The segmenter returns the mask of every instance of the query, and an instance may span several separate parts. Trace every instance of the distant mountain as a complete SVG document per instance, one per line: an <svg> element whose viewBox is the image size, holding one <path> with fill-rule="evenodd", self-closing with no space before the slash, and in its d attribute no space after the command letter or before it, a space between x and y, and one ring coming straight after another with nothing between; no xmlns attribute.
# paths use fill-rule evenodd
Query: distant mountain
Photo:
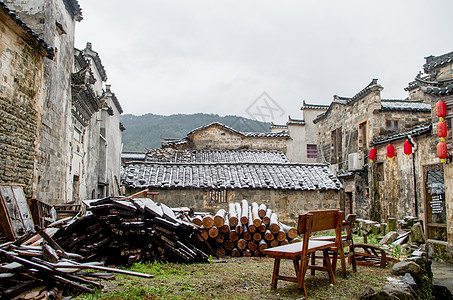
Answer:
<svg viewBox="0 0 453 300"><path fill-rule="evenodd" d="M123 151L145 151L145 149L161 148L161 137L170 138L183 138L191 131L196 128L215 122L219 122L242 132L270 132L270 123L262 122L238 116L220 116L216 114L205 114L201 113L188 115L189 114L179 114L167 116L157 115L149 113L140 116L136 116L131 114L126 114L121 116L121 121L126 129L123 133Z"/></svg>

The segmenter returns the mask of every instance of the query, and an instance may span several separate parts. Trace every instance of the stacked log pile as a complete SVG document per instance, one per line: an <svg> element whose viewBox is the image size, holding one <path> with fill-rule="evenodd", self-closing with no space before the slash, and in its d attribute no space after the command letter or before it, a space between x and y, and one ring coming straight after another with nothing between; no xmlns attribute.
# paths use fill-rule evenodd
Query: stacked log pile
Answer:
<svg viewBox="0 0 453 300"><path fill-rule="evenodd" d="M277 246L300 241L296 229L279 222L277 214L263 204L259 205L254 202L250 205L246 200L242 200L241 203L230 203L228 206L228 212L224 209L220 209L215 215L195 216L191 221L200 227L201 231L198 235L199 241L208 241L214 250L217 257L222 257L228 255L235 257L242 256L262 256L265 249Z"/></svg>
<svg viewBox="0 0 453 300"><path fill-rule="evenodd" d="M186 213L178 208L174 210L163 204L158 205L149 198L134 198L123 200L112 198L104 198L91 203L88 209L91 213L76 220L58 231L53 238L66 251L77 253L83 256L83 260L101 260L109 264L122 265L144 260L160 260L176 262L195 262L208 260L208 255L204 253L208 247L198 240L196 236L199 231L198 227L187 221L182 220L177 216Z"/></svg>
<svg viewBox="0 0 453 300"><path fill-rule="evenodd" d="M112 273L119 273L149 278L153 278L153 275L105 267L99 262L80 263L82 256L64 251L46 232L38 228L38 229L33 235L41 234L42 238L31 244L26 242L27 236L14 242L10 242L0 245L0 299L12 299L17 296L20 299L61 299L63 291L70 289L87 293L94 293L95 289L103 287L99 282L100 279L111 279L114 277ZM86 272L89 269L104 272Z"/></svg>

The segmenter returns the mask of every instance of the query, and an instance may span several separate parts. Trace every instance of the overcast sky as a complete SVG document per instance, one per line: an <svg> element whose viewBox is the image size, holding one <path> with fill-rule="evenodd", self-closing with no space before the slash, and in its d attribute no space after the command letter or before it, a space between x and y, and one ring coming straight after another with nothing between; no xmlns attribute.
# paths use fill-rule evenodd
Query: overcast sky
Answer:
<svg viewBox="0 0 453 300"><path fill-rule="evenodd" d="M149 113L166 115L180 113L215 113L221 115L238 115L250 117L251 107L262 105L262 99L255 101L264 91L275 101L273 122L285 123L289 114L294 118L301 118L300 108L303 100L309 103L329 104L334 94L351 98L374 78L384 87L382 98L407 98L404 88L422 68L425 56L442 54L453 51L453 39L451 35L453 0L381 0L377 1L355 0L304 0L292 1L240 0L184 0L179 1L165 0L79 0L84 19L76 25L76 48L83 49L88 40L99 54L107 73L108 79L125 112L138 115ZM268 113L264 121L271 121Z"/></svg>

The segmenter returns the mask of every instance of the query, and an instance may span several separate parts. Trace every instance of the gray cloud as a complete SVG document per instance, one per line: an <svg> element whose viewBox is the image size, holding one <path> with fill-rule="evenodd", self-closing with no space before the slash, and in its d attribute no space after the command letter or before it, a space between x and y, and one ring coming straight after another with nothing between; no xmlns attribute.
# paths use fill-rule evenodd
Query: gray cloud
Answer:
<svg viewBox="0 0 453 300"><path fill-rule="evenodd" d="M95 50L99 52L113 89L118 96L126 113L142 114L148 112L160 114L205 112L209 113L246 115L246 108L265 90L287 113L300 118L299 108L303 99L311 103L329 104L333 95L352 96L376 77L384 87L383 98L405 98L406 94L403 89L422 67L425 56L442 54L453 50L453 40L447 36L453 24L450 14L453 7L453 2L449 0L424 1L420 0L380 1L351 0L267 1L258 0L238 1L201 0L183 1L168 1L131 0L126 2L115 0L78 0L83 10L84 20L76 25L77 47L83 48L87 41L91 41Z"/></svg>

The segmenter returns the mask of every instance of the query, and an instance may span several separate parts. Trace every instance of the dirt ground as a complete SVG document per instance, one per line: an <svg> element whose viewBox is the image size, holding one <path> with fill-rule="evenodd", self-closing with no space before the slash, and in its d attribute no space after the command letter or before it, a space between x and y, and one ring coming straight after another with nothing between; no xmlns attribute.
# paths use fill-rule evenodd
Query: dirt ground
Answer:
<svg viewBox="0 0 453 300"><path fill-rule="evenodd" d="M277 290L271 290L270 285L273 267L273 259L267 258L228 258L210 263L184 265L186 264L157 263L135 265L132 270L153 274L156 278L150 279L145 279L129 276L118 276L113 280L104 282L104 289L95 295L82 295L80 299L167 299L260 299L300 299L304 297L297 288L296 283L279 281ZM337 285L331 285L326 272L317 272L313 278L307 271L306 284L309 299L356 299L367 285L378 289L387 283L387 278L391 276L391 268L382 269L373 267L358 266L358 272L353 272L348 264L348 278L342 278L340 268L337 268L336 277ZM283 261L280 268L289 275L294 275L292 261Z"/></svg>

